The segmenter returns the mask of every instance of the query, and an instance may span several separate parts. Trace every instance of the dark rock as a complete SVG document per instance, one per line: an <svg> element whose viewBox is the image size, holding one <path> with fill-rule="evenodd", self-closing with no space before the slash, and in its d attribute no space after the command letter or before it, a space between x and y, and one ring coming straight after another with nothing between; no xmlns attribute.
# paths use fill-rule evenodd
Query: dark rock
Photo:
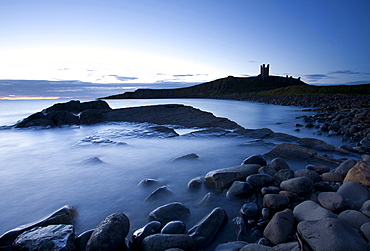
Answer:
<svg viewBox="0 0 370 251"><path fill-rule="evenodd" d="M336 192L337 190L337 188L336 188L332 185L326 182L318 182L314 184L314 190L321 192Z"/></svg>
<svg viewBox="0 0 370 251"><path fill-rule="evenodd" d="M322 180L324 181L335 182L339 182L343 181L344 177L340 174L335 172L326 172L328 173L323 173L321 177Z"/></svg>
<svg viewBox="0 0 370 251"><path fill-rule="evenodd" d="M179 202L174 202L162 206L157 208L151 212L149 214L149 219L153 221L154 220L156 220L164 224L174 220L182 220L189 216L190 214L190 210L181 203Z"/></svg>
<svg viewBox="0 0 370 251"><path fill-rule="evenodd" d="M281 158L279 157L275 157L277 158L272 159L268 166L273 167L277 172L283 169L290 169L289 165Z"/></svg>
<svg viewBox="0 0 370 251"><path fill-rule="evenodd" d="M61 111L66 111L77 114L85 110L93 109L102 110L111 110L111 109L108 104L104 101L100 100L85 102L81 103L81 102L77 100L73 100L65 103L57 103L50 107L42 111L46 113Z"/></svg>
<svg viewBox="0 0 370 251"><path fill-rule="evenodd" d="M322 174L330 171L330 168L328 166L319 164L311 164L306 166L306 169L314 171L318 173L318 174Z"/></svg>
<svg viewBox="0 0 370 251"><path fill-rule="evenodd" d="M270 247L260 244L252 243L253 244L248 244L241 248L240 251L272 251L274 250Z"/></svg>
<svg viewBox="0 0 370 251"><path fill-rule="evenodd" d="M94 229L90 229L92 230L88 230L82 233L76 238L74 244L75 242L75 247L77 251L85 251L87 243L90 238L92 233L93 233Z"/></svg>
<svg viewBox="0 0 370 251"><path fill-rule="evenodd" d="M340 174L344 177L345 177L348 171L355 165L356 165L357 161L353 159L349 159L347 160L346 160L339 165L335 170L335 172Z"/></svg>
<svg viewBox="0 0 370 251"><path fill-rule="evenodd" d="M364 223L361 227L360 229L362 234L363 234L368 242L370 242L370 222L366 222L368 223Z"/></svg>
<svg viewBox="0 0 370 251"><path fill-rule="evenodd" d="M338 219L345 223L351 227L357 230L360 230L360 227L365 223L370 222L370 218L365 215L362 213L356 210L345 210L338 215Z"/></svg>
<svg viewBox="0 0 370 251"><path fill-rule="evenodd" d="M354 182L346 182L338 189L337 193L343 196L346 200L349 207L350 208L355 210L359 210L362 206L365 201L370 199L370 192L364 187Z"/></svg>
<svg viewBox="0 0 370 251"><path fill-rule="evenodd" d="M244 204L241 208L240 211L241 216L247 219L257 217L259 214L259 207L256 203L252 202Z"/></svg>
<svg viewBox="0 0 370 251"><path fill-rule="evenodd" d="M290 143L284 143L280 144L270 151L268 153L264 154L264 157L269 158L274 158L279 157L287 159L300 160L306 160L313 157L317 155L316 151L310 149L302 146Z"/></svg>
<svg viewBox="0 0 370 251"><path fill-rule="evenodd" d="M222 243L217 245L216 249L213 251L239 251L241 247L242 247L248 244L247 242L243 241L234 241L232 242Z"/></svg>
<svg viewBox="0 0 370 251"><path fill-rule="evenodd" d="M145 136L154 136L160 138L167 138L179 136L179 135L174 129L166 127L167 126L150 126L145 132ZM200 158L194 154L190 154L189 158L193 157ZM185 157L184 155L183 157Z"/></svg>
<svg viewBox="0 0 370 251"><path fill-rule="evenodd" d="M281 133L275 133L275 132L268 135L269 140L270 139L272 139L276 141L287 142L296 142L299 138L295 136L289 134Z"/></svg>
<svg viewBox="0 0 370 251"><path fill-rule="evenodd" d="M184 135L181 136L183 137L236 137L241 135L237 133L226 129L218 128L207 128L209 129L205 129L194 131Z"/></svg>
<svg viewBox="0 0 370 251"><path fill-rule="evenodd" d="M318 201L322 207L331 211L331 212L338 213L346 209L347 205L346 200L340 194L333 192L322 192L317 196Z"/></svg>
<svg viewBox="0 0 370 251"><path fill-rule="evenodd" d="M360 210L363 214L369 217L370 217L370 200L368 200L364 202Z"/></svg>
<svg viewBox="0 0 370 251"><path fill-rule="evenodd" d="M158 221L151 221L141 228L134 231L132 235L132 241L134 246L140 246L142 242L146 237L155 233L157 233L160 231L162 224Z"/></svg>
<svg viewBox="0 0 370 251"><path fill-rule="evenodd" d="M205 181L211 186L221 190L227 188L235 181L241 181L245 179L249 175L257 173L259 168L260 168L260 165L254 164L247 164L249 165L244 165L227 168L222 169L218 169L207 173L205 177Z"/></svg>
<svg viewBox="0 0 370 251"><path fill-rule="evenodd" d="M0 247L3 246L8 246L12 244L17 237L19 235L25 231L29 230L35 227L43 226L54 225L60 224L69 225L73 223L73 219L74 217L77 213L76 209L71 206L67 205L65 205L48 216L38 221L25 225L19 227L8 231L1 236L0 239Z"/></svg>
<svg viewBox="0 0 370 251"><path fill-rule="evenodd" d="M289 241L291 234L292 236L294 225L294 216L291 210L289 209L285 209L284 211L276 213L272 218L264 230L264 235L271 243L275 245Z"/></svg>
<svg viewBox="0 0 370 251"><path fill-rule="evenodd" d="M280 188L275 186L270 186L266 187L263 187L261 190L262 196L266 195L267 194L278 194L280 192Z"/></svg>
<svg viewBox="0 0 370 251"><path fill-rule="evenodd" d="M144 179L139 182L138 186L147 187L154 185L159 183L158 180L154 179L146 178L148 179Z"/></svg>
<svg viewBox="0 0 370 251"><path fill-rule="evenodd" d="M290 201L289 198L283 195L277 194L266 194L263 198L263 205L264 207L272 209L278 211L285 209L289 205Z"/></svg>
<svg viewBox="0 0 370 251"><path fill-rule="evenodd" d="M232 198L236 196L246 196L252 193L253 192L253 188L249 183L245 182L238 181L234 181L230 188L228 190L226 194L226 195L228 198Z"/></svg>
<svg viewBox="0 0 370 251"><path fill-rule="evenodd" d="M306 221L300 222L297 227L298 232L300 235L308 244L313 250L322 251L332 250L341 251L346 251L351 250L362 251L369 250L370 248L369 244L354 230L350 227L344 223L337 219L329 218L324 218L320 220Z"/></svg>
<svg viewBox="0 0 370 251"><path fill-rule="evenodd" d="M193 189L191 190L198 189L202 186L204 178L203 176L199 176L199 177L194 178L189 181L187 186L188 188L189 189Z"/></svg>
<svg viewBox="0 0 370 251"><path fill-rule="evenodd" d="M246 180L251 186L258 188L264 187L269 185L273 184L275 180L274 179L273 177L267 174L253 174L249 176L248 176Z"/></svg>
<svg viewBox="0 0 370 251"><path fill-rule="evenodd" d="M125 239L129 231L130 223L128 217L123 213L113 213L105 218L95 229L92 234L87 244L86 249L87 251L100 250L100 251L107 250L114 250L123 246L125 246Z"/></svg>
<svg viewBox="0 0 370 251"><path fill-rule="evenodd" d="M170 197L174 196L174 194L170 189L165 186L163 186L158 188L149 195L145 200L145 202L151 202L162 199L168 199Z"/></svg>
<svg viewBox="0 0 370 251"><path fill-rule="evenodd" d="M26 231L19 235L12 245L15 250L42 250L49 251L56 250L69 251L75 249L74 242L74 229L73 225L51 225L47 226L41 227L36 227Z"/></svg>
<svg viewBox="0 0 370 251"><path fill-rule="evenodd" d="M260 237L261 236L256 235L252 230L252 226L250 225L245 221L244 221L242 217L237 217L233 219L234 227L234 229L237 241L245 241L249 243L253 243L257 241Z"/></svg>
<svg viewBox="0 0 370 251"><path fill-rule="evenodd" d="M219 207L214 209L214 210L188 231L188 235L194 240L196 247L205 247L209 245L213 240L218 232L223 226L227 220L227 213L221 208Z"/></svg>
<svg viewBox="0 0 370 251"><path fill-rule="evenodd" d="M294 178L294 171L290 169L282 169L278 171L273 177L274 178L276 182L280 184L282 182L286 180L288 180L292 178Z"/></svg>
<svg viewBox="0 0 370 251"><path fill-rule="evenodd" d="M242 165L251 164L257 164L261 166L266 166L267 164L267 162L265 158L261 155L253 155L245 159L242 163Z"/></svg>
<svg viewBox="0 0 370 251"><path fill-rule="evenodd" d="M324 141L318 139L312 138L302 138L298 140L297 143L305 147L319 151L334 151L335 147L334 146L329 144Z"/></svg>
<svg viewBox="0 0 370 251"><path fill-rule="evenodd" d="M297 222L306 221L311 221L320 220L324 218L338 218L335 214L328 210L320 206L320 205L313 201L309 200L308 200L299 204L294 208L293 213L295 218Z"/></svg>
<svg viewBox="0 0 370 251"><path fill-rule="evenodd" d="M87 159L86 159L81 162L80 164L83 165L95 165L104 164L104 162L98 157L92 157Z"/></svg>
<svg viewBox="0 0 370 251"><path fill-rule="evenodd" d="M184 222L182 221L176 220L178 221L171 221L169 222L162 228L161 233L164 234L182 234L185 232L186 228L186 226Z"/></svg>
<svg viewBox="0 0 370 251"><path fill-rule="evenodd" d="M195 246L193 240L189 235L183 234L155 234L147 237L143 240L142 245L142 250L145 251L162 251L173 248L178 248L186 251L195 249Z"/></svg>
<svg viewBox="0 0 370 251"><path fill-rule="evenodd" d="M283 195L289 198L290 201L298 201L299 199L298 193L297 195L296 193L289 191L283 190L279 192L279 195Z"/></svg>
<svg viewBox="0 0 370 251"><path fill-rule="evenodd" d="M281 182L280 187L281 189L289 191L296 193L300 196L304 196L310 194L313 190L314 184L312 180L312 179L305 177L296 177L298 178L294 178Z"/></svg>
<svg viewBox="0 0 370 251"><path fill-rule="evenodd" d="M274 176L276 173L277 172L273 167L269 166L261 166L263 167L259 168L258 173L263 174L267 174L271 176Z"/></svg>
<svg viewBox="0 0 370 251"><path fill-rule="evenodd" d="M295 241L291 242L285 243L282 243L277 245L273 247L273 250L276 251L301 251L300 245L299 242Z"/></svg>
<svg viewBox="0 0 370 251"><path fill-rule="evenodd" d="M60 127L58 126L69 125L79 125L80 123L79 119L74 115L70 112L64 111L58 111L54 112L50 112L50 113L46 115L46 119L53 121L54 125Z"/></svg>
<svg viewBox="0 0 370 251"><path fill-rule="evenodd" d="M259 129L241 129L237 130L238 133L243 135L243 136L256 139L256 138L259 139L265 138L271 135L273 132L271 129L267 128L263 128Z"/></svg>
<svg viewBox="0 0 370 251"><path fill-rule="evenodd" d="M322 181L321 180L321 178L319 174L314 171L306 169L302 169L294 172L294 176L297 177L306 177L311 178L314 183Z"/></svg>
<svg viewBox="0 0 370 251"><path fill-rule="evenodd" d="M213 192L208 192L197 204L198 206L203 207L210 207L217 203L219 201L219 197L217 193Z"/></svg>
<svg viewBox="0 0 370 251"><path fill-rule="evenodd" d="M192 160L199 159L199 156L193 153L189 154L188 154L175 159L176 161L181 160Z"/></svg>

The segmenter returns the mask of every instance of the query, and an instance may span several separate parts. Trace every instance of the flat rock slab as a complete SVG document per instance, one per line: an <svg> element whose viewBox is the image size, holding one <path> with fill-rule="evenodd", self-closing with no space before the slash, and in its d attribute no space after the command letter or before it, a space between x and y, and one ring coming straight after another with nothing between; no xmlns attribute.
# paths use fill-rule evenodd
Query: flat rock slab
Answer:
<svg viewBox="0 0 370 251"><path fill-rule="evenodd" d="M275 158L280 157L284 159L305 160L313 157L318 154L317 153L317 152L306 147L291 143L284 143L280 144L270 151L268 153L264 154L264 157L269 158Z"/></svg>
<svg viewBox="0 0 370 251"><path fill-rule="evenodd" d="M337 215L336 215L330 211L320 206L320 205L313 201L309 200L308 200L299 204L294 208L293 213L295 218L297 222L305 221L320 220L324 218L337 218Z"/></svg>

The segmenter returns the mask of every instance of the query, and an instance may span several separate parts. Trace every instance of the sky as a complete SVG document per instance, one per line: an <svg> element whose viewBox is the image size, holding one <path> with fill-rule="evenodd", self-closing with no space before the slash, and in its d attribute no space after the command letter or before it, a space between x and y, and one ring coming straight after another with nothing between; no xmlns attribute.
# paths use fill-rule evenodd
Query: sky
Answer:
<svg viewBox="0 0 370 251"><path fill-rule="evenodd" d="M229 76L243 77L259 75L259 64L270 64L270 74L275 75L299 77L308 84L353 84L370 83L370 0L340 0L195 0L78 0L51 1L47 0L0 0L0 98L21 97L97 97L120 93L138 88L169 88L187 86Z"/></svg>

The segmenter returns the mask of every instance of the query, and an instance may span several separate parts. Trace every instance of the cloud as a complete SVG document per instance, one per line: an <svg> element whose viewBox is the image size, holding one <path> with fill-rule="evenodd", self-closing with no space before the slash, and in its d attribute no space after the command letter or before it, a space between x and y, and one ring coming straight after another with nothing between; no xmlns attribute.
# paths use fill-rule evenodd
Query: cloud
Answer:
<svg viewBox="0 0 370 251"><path fill-rule="evenodd" d="M357 72L350 70L340 70L331 72L327 73L329 74L341 74L356 75L370 75L370 73L358 72Z"/></svg>
<svg viewBox="0 0 370 251"><path fill-rule="evenodd" d="M113 75L109 75L107 76L114 77L118 80L121 81L127 81L139 79L136 77L129 77L123 76Z"/></svg>
<svg viewBox="0 0 370 251"><path fill-rule="evenodd" d="M319 80L331 78L333 77L326 75L328 74L308 74L303 76L310 81L315 82Z"/></svg>
<svg viewBox="0 0 370 251"><path fill-rule="evenodd" d="M177 75L171 75L174 77L192 77L195 75L191 74L181 74Z"/></svg>

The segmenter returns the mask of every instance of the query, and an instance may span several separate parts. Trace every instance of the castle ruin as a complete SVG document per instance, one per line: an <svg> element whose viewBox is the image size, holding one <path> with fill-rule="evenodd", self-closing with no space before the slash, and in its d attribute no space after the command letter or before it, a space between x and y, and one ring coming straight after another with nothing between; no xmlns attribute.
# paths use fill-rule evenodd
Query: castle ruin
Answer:
<svg viewBox="0 0 370 251"><path fill-rule="evenodd" d="M263 82L264 81L269 77L269 65L268 63L266 67L264 63L263 65L260 66L260 73L259 77L260 76Z"/></svg>

